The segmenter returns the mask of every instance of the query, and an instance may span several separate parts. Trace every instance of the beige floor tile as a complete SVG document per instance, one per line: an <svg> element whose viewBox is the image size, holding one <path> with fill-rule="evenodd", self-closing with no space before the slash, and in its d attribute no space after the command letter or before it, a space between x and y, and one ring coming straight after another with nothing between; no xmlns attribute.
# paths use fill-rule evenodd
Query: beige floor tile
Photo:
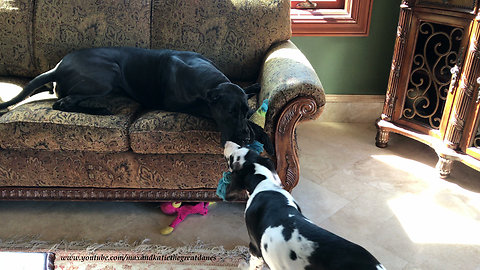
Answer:
<svg viewBox="0 0 480 270"><path fill-rule="evenodd" d="M332 192L307 178L302 178L302 184L293 190L292 194L295 198L301 209L303 214L315 223L319 223L328 218L347 205L349 201L342 197Z"/></svg>
<svg viewBox="0 0 480 270"><path fill-rule="evenodd" d="M321 184L323 187L337 194L350 201L354 200L364 193L375 188L370 185L361 181L358 176L353 174L351 169L344 169L330 177Z"/></svg>
<svg viewBox="0 0 480 270"><path fill-rule="evenodd" d="M375 190L370 190L365 192L320 224L324 228L340 235L354 241L360 240L376 232L393 214L392 210L388 207L387 202L391 195L381 193Z"/></svg>
<svg viewBox="0 0 480 270"><path fill-rule="evenodd" d="M365 149L374 149L371 144L364 142L369 138L375 134L371 131L367 131L366 125L354 124L351 130L345 125L340 125L333 123L322 123L310 122L302 124L298 130L297 135L302 140L299 140L299 154L301 161L301 167L302 175L316 182L321 183L341 170L354 164L360 158L365 158L371 155Z"/></svg>

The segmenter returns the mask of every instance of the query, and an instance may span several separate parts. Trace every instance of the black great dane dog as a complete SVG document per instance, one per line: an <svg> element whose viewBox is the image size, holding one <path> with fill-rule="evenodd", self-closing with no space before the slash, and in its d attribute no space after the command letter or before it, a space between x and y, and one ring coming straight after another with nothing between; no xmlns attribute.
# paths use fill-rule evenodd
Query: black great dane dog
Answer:
<svg viewBox="0 0 480 270"><path fill-rule="evenodd" d="M31 95L48 90L44 85L51 82L55 82L55 93L59 99L53 104L54 109L71 112L79 112L103 115L112 114L107 108L90 108L85 104L88 99L106 95L126 95L139 103L146 108L188 113L194 115L214 119L221 133L222 146L226 141L233 141L241 145L249 144L255 139L263 143L267 152L273 153L273 146L262 128L247 120L252 113L247 104L247 98L260 90L259 84L255 84L244 89L233 83L208 59L197 53L187 51L159 50L125 47L111 48L95 48L79 50L66 55L53 69L42 74L33 79L18 95L11 100L0 104L0 109L16 104Z"/></svg>

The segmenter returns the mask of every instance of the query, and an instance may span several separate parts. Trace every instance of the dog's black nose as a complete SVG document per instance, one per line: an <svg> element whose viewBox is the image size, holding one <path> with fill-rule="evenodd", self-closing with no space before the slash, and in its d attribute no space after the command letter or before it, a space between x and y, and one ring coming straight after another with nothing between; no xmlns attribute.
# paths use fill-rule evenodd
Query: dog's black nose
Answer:
<svg viewBox="0 0 480 270"><path fill-rule="evenodd" d="M242 164L241 163L237 161L238 162L235 162L231 163L231 168L233 171L238 170L240 170L242 168Z"/></svg>
<svg viewBox="0 0 480 270"><path fill-rule="evenodd" d="M254 135L250 129L247 129L243 131L242 142L242 146L244 146L253 142L254 136Z"/></svg>

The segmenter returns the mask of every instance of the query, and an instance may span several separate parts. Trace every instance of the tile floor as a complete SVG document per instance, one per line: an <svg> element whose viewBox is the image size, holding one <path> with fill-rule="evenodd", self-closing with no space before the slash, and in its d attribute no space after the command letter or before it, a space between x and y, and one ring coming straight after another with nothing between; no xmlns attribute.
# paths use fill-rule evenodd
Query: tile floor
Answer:
<svg viewBox="0 0 480 270"><path fill-rule="evenodd" d="M367 248L390 270L404 269L461 270L480 270L480 173L462 164L456 163L449 181L439 179L434 168L436 161L435 151L413 140L393 134L388 149L379 149L374 146L375 128L373 123L363 124L316 122L309 122L300 125L298 133L301 174L300 184L292 191L304 213L319 225ZM155 203L121 203L29 202L0 202L0 247L13 246L28 248L34 246L67 243L74 245L113 243L124 248L143 242L148 244L178 246L190 244L198 240L214 245L221 245L229 249L239 245L248 245L248 238L243 220L244 204L219 203L211 207L208 216L191 216L169 236L160 235L159 230L173 219L162 214Z"/></svg>
<svg viewBox="0 0 480 270"><path fill-rule="evenodd" d="M393 135L389 147L385 149L375 148L374 143L375 128L370 124L307 123L300 127L298 134L300 140L302 175L302 184L294 190L294 195L299 199L305 210L319 225L364 246L383 262L387 269L480 269L480 192L480 173L461 164L455 164L454 170L448 182L439 178L434 168L437 160L435 152L427 146L410 139L397 135ZM311 205L308 198L317 202Z"/></svg>

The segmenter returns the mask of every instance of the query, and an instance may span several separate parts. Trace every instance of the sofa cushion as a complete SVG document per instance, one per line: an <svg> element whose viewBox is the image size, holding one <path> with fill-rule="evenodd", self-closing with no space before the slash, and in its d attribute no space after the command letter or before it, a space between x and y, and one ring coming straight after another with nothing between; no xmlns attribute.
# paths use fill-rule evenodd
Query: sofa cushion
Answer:
<svg viewBox="0 0 480 270"><path fill-rule="evenodd" d="M136 154L131 152L103 153L88 151L60 151L54 152L42 150L0 150L0 187L12 186L29 187L72 187L95 188L149 188L172 189L195 189L216 188L218 181L221 177L221 172L227 169L223 155L185 154L160 155L144 154Z"/></svg>
<svg viewBox="0 0 480 270"><path fill-rule="evenodd" d="M132 125L130 129L130 133L131 147L134 152L141 153L193 153L220 154L224 151L220 146L220 132L217 131L216 124L211 120L182 113L159 111L152 111L146 113L138 118Z"/></svg>
<svg viewBox="0 0 480 270"><path fill-rule="evenodd" d="M18 0L14 1L0 1L0 60L0 74L6 76L10 75L23 76L30 76L32 67L34 65L32 39L33 27L32 22L34 17L33 13L35 5L35 1L27 0Z"/></svg>
<svg viewBox="0 0 480 270"><path fill-rule="evenodd" d="M289 39L291 35L290 18L290 0L269 1L233 0L205 0L201 1L181 0L153 1L152 13L151 48L167 48L181 50L192 50L200 53L213 60L216 64L226 75L235 80L256 80L262 61L267 51L272 44Z"/></svg>
<svg viewBox="0 0 480 270"><path fill-rule="evenodd" d="M34 66L29 68L30 76L35 76L52 68L69 52L83 48L124 46L141 47L146 48L150 46L151 1L122 1L100 0L66 1L58 1L36 0L35 5L35 14L33 24L35 28L32 39L35 43L33 55L35 56Z"/></svg>
<svg viewBox="0 0 480 270"><path fill-rule="evenodd" d="M125 97L105 97L89 104L93 106L100 104L105 105L114 112L114 115L99 116L80 113L71 113L51 109L55 100L41 100L23 104L12 110L0 116L0 147L6 149L34 149L57 150L73 150L107 152L116 152L129 150L128 128L133 119L135 112L140 108L138 104Z"/></svg>
<svg viewBox="0 0 480 270"><path fill-rule="evenodd" d="M261 1L245 0L205 0L201 1L183 0L161 0L151 1L139 0L123 1L101 0L65 1L37 0L0 1L0 26L0 75L33 77L54 67L63 56L72 51L84 48L111 46L130 46L160 49L194 50L213 60L223 72L233 79L252 80L257 78L261 62L269 47L278 42L291 38L290 15L290 0Z"/></svg>

